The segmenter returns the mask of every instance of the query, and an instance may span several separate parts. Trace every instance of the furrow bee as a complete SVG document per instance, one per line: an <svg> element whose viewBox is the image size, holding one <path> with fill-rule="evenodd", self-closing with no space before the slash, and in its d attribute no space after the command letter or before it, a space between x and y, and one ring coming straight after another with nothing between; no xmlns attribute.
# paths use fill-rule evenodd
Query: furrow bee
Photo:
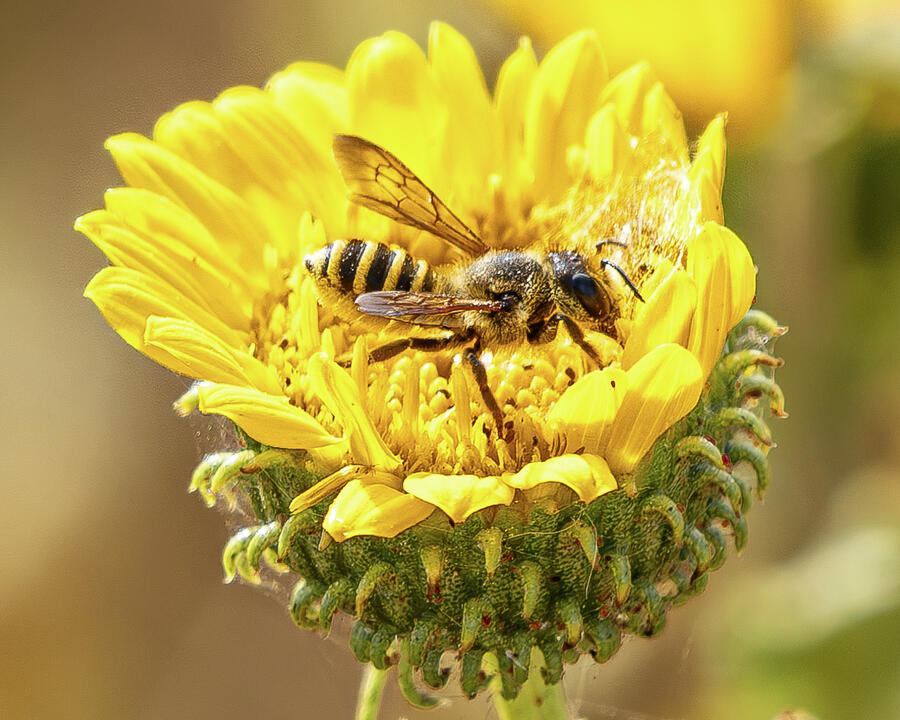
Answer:
<svg viewBox="0 0 900 720"><path fill-rule="evenodd" d="M373 362L384 361L408 349L427 351L461 348L499 433L503 434L503 414L490 388L480 356L483 351L526 344L539 345L553 341L561 322L574 342L600 367L604 361L586 340L580 324L585 324L617 340L615 321L620 314L617 300L607 281L590 272L583 254L572 250L492 250L407 167L391 153L359 136L335 135L333 153L354 202L396 221L428 232L462 251L468 258L463 262L433 267L402 250L378 242L358 239L338 240L305 257L305 265L314 280L320 302L348 322L364 317L400 321L430 332L428 337L402 337L370 351ZM616 271L640 301L644 300L624 271L605 259L599 265ZM608 239L597 244L598 249L606 244L622 244Z"/></svg>

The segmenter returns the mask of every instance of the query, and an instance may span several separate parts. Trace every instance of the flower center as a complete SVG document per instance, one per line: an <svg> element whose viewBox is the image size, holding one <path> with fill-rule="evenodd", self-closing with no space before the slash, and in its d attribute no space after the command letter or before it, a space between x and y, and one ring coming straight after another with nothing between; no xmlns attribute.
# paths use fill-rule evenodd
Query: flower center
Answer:
<svg viewBox="0 0 900 720"><path fill-rule="evenodd" d="M492 475L522 469L527 463L549 459L560 453L566 443L544 420L564 390L595 367L562 328L554 340L539 346L487 348L481 357L491 390L502 412L505 426L500 438L477 388L455 350L436 352L408 351L387 361L369 362L369 351L399 337L416 335L416 326L395 323L391 333L371 333L359 323L348 323L318 303L311 278L301 262L285 270L282 285L260 302L255 313L253 354L276 371L289 401L313 415L331 432L341 436L343 429L320 399L307 374L307 361L313 353L323 352L346 366L358 390L363 409L390 449L402 460L405 473L429 470L436 473ZM510 209L526 207L520 199L512 200L496 189L491 200L494 210L478 218L478 225L488 243L496 247L526 247L539 252L570 248L584 254L600 274L602 260L615 264L640 292L663 262L670 266L682 263L686 227L684 215L673 210L686 187L686 166L669 156L660 162L659 148L645 149L646 140L634 148L633 170L598 183L584 173L559 204L533 206L525 218ZM618 298L620 337L625 341L638 301L622 276L609 272L608 278ZM621 359L622 345L607 336L584 327L586 338L608 365L616 365ZM654 158L652 168L643 163L644 156Z"/></svg>

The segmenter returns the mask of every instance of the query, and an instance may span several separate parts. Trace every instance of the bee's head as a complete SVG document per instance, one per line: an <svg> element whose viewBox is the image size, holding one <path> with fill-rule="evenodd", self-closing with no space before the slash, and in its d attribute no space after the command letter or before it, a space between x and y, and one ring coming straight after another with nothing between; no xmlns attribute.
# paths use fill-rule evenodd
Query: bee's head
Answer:
<svg viewBox="0 0 900 720"><path fill-rule="evenodd" d="M555 303L561 312L577 320L593 322L601 326L607 325L615 308L615 303L606 285L587 269L582 255L573 251L550 252L547 259L554 282Z"/></svg>

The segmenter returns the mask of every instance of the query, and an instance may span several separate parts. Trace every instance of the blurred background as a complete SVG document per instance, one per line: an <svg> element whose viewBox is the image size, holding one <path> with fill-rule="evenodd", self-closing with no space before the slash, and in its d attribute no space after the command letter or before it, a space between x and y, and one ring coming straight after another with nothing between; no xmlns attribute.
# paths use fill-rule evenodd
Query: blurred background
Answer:
<svg viewBox="0 0 900 720"><path fill-rule="evenodd" d="M779 373L791 418L773 423L779 448L771 455L773 482L764 502L753 507L749 547L713 576L707 592L670 615L667 630L655 640L629 642L606 667L580 663L566 675L570 696L583 718L651 720L764 719L801 707L822 720L900 717L900 148L900 8L888 0L609 1L343 0L320 2L205 0L119 3L111 0L6 2L0 24L0 306L3 314L0 425L7 449L0 476L3 511L0 532L0 718L278 718L351 717L361 670L341 638L326 639L295 629L284 608L254 588L222 585L219 559L226 532L222 519L185 491L199 453L193 427L171 413L171 403L189 384L136 353L116 336L81 292L105 258L70 226L77 215L102 205L102 191L120 182L102 141L119 130L150 132L155 118L186 99L210 99L232 84L258 85L289 62L303 58L343 66L357 42L388 29L401 29L424 45L430 19L444 19L469 36L490 82L521 34L531 34L539 52L583 24L598 28L613 73L642 58L650 60L683 111L692 137L718 110L730 110L725 220L749 245L759 268L758 304L792 329L776 348L788 363ZM381 718L487 718L489 706L457 699L431 714L411 710L391 688Z"/></svg>

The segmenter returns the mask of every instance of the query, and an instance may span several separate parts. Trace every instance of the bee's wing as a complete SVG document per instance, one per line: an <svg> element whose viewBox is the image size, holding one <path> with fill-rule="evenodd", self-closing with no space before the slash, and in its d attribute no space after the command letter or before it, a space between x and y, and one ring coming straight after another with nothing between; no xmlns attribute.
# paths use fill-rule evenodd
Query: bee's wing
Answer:
<svg viewBox="0 0 900 720"><path fill-rule="evenodd" d="M440 325L446 327L461 327L463 323L462 313L467 311L498 312L508 310L507 306L501 301L460 297L421 292L395 291L376 291L359 295L355 301L360 311L369 315L398 319L402 321L425 325Z"/></svg>
<svg viewBox="0 0 900 720"><path fill-rule="evenodd" d="M482 240L451 211L419 178L396 157L382 148L358 136L337 134L333 140L333 153L346 184L351 191L351 199L361 205L398 222L432 233L472 256L484 254L488 249Z"/></svg>

